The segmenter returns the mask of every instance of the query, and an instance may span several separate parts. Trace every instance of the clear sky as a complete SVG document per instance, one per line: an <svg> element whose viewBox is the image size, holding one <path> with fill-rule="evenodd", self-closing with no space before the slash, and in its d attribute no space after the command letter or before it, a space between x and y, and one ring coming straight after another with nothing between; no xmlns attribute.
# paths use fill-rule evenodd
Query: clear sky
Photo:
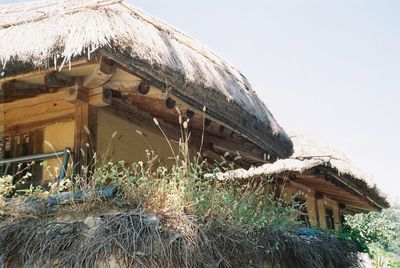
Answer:
<svg viewBox="0 0 400 268"><path fill-rule="evenodd" d="M400 1L396 0L290 0L261 0L255 1L217 0L190 1L186 0L130 0L133 4L173 25L199 40L240 69L250 81L260 97L268 106L280 124L286 129L313 135L322 139L344 153L358 166L366 171L375 180L379 187L393 197L400 196L400 100ZM10 0L0 0L0 3L22 2Z"/></svg>

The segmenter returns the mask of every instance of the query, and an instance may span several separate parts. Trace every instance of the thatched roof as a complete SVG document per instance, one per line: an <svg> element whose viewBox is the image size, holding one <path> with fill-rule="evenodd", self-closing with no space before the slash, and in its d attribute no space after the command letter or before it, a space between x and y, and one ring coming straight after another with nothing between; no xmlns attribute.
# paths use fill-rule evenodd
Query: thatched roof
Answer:
<svg viewBox="0 0 400 268"><path fill-rule="evenodd" d="M61 68L78 58L89 57L95 53L105 53L131 69L144 74L150 80L160 82L175 95L200 108L207 105L208 113L229 124L240 132L244 133L274 156L285 157L292 153L292 143L270 112L258 97L245 77L234 67L204 46L173 27L120 0L103 0L99 1L67 0L58 1L46 0L32 3L0 6L0 61L6 77L29 72L35 69L45 69L51 66Z"/></svg>
<svg viewBox="0 0 400 268"><path fill-rule="evenodd" d="M386 195L378 189L376 185L368 175L352 164L350 160L341 152L337 151L320 140L315 138L299 134L290 135L294 145L294 153L289 159L281 159L273 163L251 168L248 170L241 169L233 170L223 173L217 173L216 176L220 179L244 179L262 176L276 176L280 174L295 172L302 173L317 167L325 167L332 170L339 176L345 176L349 178L363 195L367 196L377 204L382 207L388 207L389 205Z"/></svg>

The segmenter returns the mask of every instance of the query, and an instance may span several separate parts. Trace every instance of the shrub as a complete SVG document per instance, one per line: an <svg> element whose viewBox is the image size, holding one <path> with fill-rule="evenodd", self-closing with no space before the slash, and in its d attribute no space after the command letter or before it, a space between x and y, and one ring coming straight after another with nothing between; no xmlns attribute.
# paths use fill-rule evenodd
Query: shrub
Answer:
<svg viewBox="0 0 400 268"><path fill-rule="evenodd" d="M269 192L267 180L256 185L250 181L241 183L229 181L219 181L213 178L203 178L204 163L196 164L195 162L191 163L188 168L174 166L170 168L162 166L153 167L154 155L149 151L147 163L140 162L129 165L122 161L115 164L110 162L99 166L92 176L98 187L107 184L115 184L118 188L120 197L133 207L138 205L157 214L182 213L196 216L207 225L217 224L231 228L246 228L259 229L273 226L292 227L297 225L298 207L296 203L286 204Z"/></svg>
<svg viewBox="0 0 400 268"><path fill-rule="evenodd" d="M363 251L368 253L372 257L375 264L379 267L398 267L400 264L393 257L397 251L397 255L400 248L400 212L399 208L394 207L392 208L383 210L380 212L372 212L365 214L347 215L345 218L346 222L345 229L340 233L345 239L355 241Z"/></svg>

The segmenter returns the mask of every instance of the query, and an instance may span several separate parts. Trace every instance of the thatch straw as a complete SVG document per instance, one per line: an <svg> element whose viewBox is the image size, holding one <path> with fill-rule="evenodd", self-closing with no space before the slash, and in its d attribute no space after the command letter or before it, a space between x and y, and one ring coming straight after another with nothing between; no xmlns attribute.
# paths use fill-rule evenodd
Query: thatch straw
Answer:
<svg viewBox="0 0 400 268"><path fill-rule="evenodd" d="M176 88L182 96L187 96L219 113L214 107L228 105L232 108L225 108L224 117L240 126L245 123L237 121L237 106L242 108L248 121L258 120L259 125L255 128L259 134L254 134L266 147L270 146L281 157L287 156L293 151L290 140L252 89L246 78L235 68L216 54L178 30L134 7L122 1L114 0L106 0L91 2L80 0L56 1L49 0L37 2L0 7L0 61L6 73L27 72L33 69L46 68L52 65L59 70L77 57L88 56L96 52L107 51L131 67L138 68L165 84ZM250 126L242 126L244 131Z"/></svg>
<svg viewBox="0 0 400 268"><path fill-rule="evenodd" d="M295 172L302 173L315 167L324 166L330 168L339 175L347 175L358 185L360 185L360 190L372 198L384 207L390 206L385 194L379 190L371 178L358 168L342 153L328 146L320 140L312 137L298 134L289 135L294 143L294 153L289 159L281 159L271 164L267 164L257 167L253 167L247 170L241 169L232 170L215 174L210 174L205 176L217 176L220 180L233 179L245 179L260 176L276 176L285 172Z"/></svg>
<svg viewBox="0 0 400 268"><path fill-rule="evenodd" d="M85 223L79 222L71 222L61 223L53 221L30 219L16 220L0 228L0 267L10 265L30 267L107 267L112 263L121 267L283 267L343 267L358 266L358 260L356 256L357 248L354 244L342 241L337 238L327 234L318 233L310 236L304 235L296 231L270 230L254 233L232 233L219 229L213 229L203 230L189 218L182 224L180 229L168 228L169 224L180 219L174 218L163 219L138 211L101 216L97 218L86 218Z"/></svg>

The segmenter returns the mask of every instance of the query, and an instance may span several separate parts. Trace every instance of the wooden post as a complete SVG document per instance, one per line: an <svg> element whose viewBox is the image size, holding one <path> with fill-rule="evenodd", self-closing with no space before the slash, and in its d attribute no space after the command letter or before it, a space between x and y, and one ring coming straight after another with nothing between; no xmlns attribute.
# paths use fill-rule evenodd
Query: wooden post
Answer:
<svg viewBox="0 0 400 268"><path fill-rule="evenodd" d="M312 195L309 194L306 199L307 203L307 211L311 227L318 227L318 216L316 202L316 198Z"/></svg>
<svg viewBox="0 0 400 268"><path fill-rule="evenodd" d="M81 166L87 164L87 159L88 153L87 154L88 148L86 145L89 141L89 137L86 130L89 126L89 105L86 103L79 103L81 104L76 104L75 109L75 119L74 142L74 157L75 173L79 173Z"/></svg>
<svg viewBox="0 0 400 268"><path fill-rule="evenodd" d="M42 129L38 129L34 131L32 131L32 136L30 137L32 140L32 154L36 154L43 153L44 141L44 130ZM42 182L43 174L43 167L38 163L37 163L33 166L32 170L32 174L35 174L33 175L32 184L35 186L40 185L41 180Z"/></svg>
<svg viewBox="0 0 400 268"><path fill-rule="evenodd" d="M323 198L318 198L317 201L318 214L319 222L319 226L322 230L326 230L328 226L327 221L326 210L326 206L324 198L322 197Z"/></svg>
<svg viewBox="0 0 400 268"><path fill-rule="evenodd" d="M5 142L4 135L5 135L4 128L4 104L1 103L0 106L0 160L4 159L5 146ZM2 92L0 93L0 94L4 93ZM2 95L0 95L1 98ZM2 175L1 173L0 176Z"/></svg>
<svg viewBox="0 0 400 268"><path fill-rule="evenodd" d="M341 219L340 210L339 206L334 206L336 207L333 207L334 226L334 227L337 232L340 228L341 224Z"/></svg>
<svg viewBox="0 0 400 268"><path fill-rule="evenodd" d="M92 157L95 152L96 154L97 148L97 130L98 126L97 117L99 108L95 106L89 105L89 120L88 125L89 123L90 138L89 136L90 148L91 151L90 156Z"/></svg>
<svg viewBox="0 0 400 268"><path fill-rule="evenodd" d="M75 123L74 146L74 172L79 173L81 169L82 165L88 165L91 158L96 148L97 107L103 107L111 104L111 91L101 88L103 87L91 88L83 87L78 79L73 87L65 89L65 94L64 98L65 100L75 104ZM90 79L84 80L89 84L91 84L99 81L94 74ZM102 78L106 79L104 75Z"/></svg>

